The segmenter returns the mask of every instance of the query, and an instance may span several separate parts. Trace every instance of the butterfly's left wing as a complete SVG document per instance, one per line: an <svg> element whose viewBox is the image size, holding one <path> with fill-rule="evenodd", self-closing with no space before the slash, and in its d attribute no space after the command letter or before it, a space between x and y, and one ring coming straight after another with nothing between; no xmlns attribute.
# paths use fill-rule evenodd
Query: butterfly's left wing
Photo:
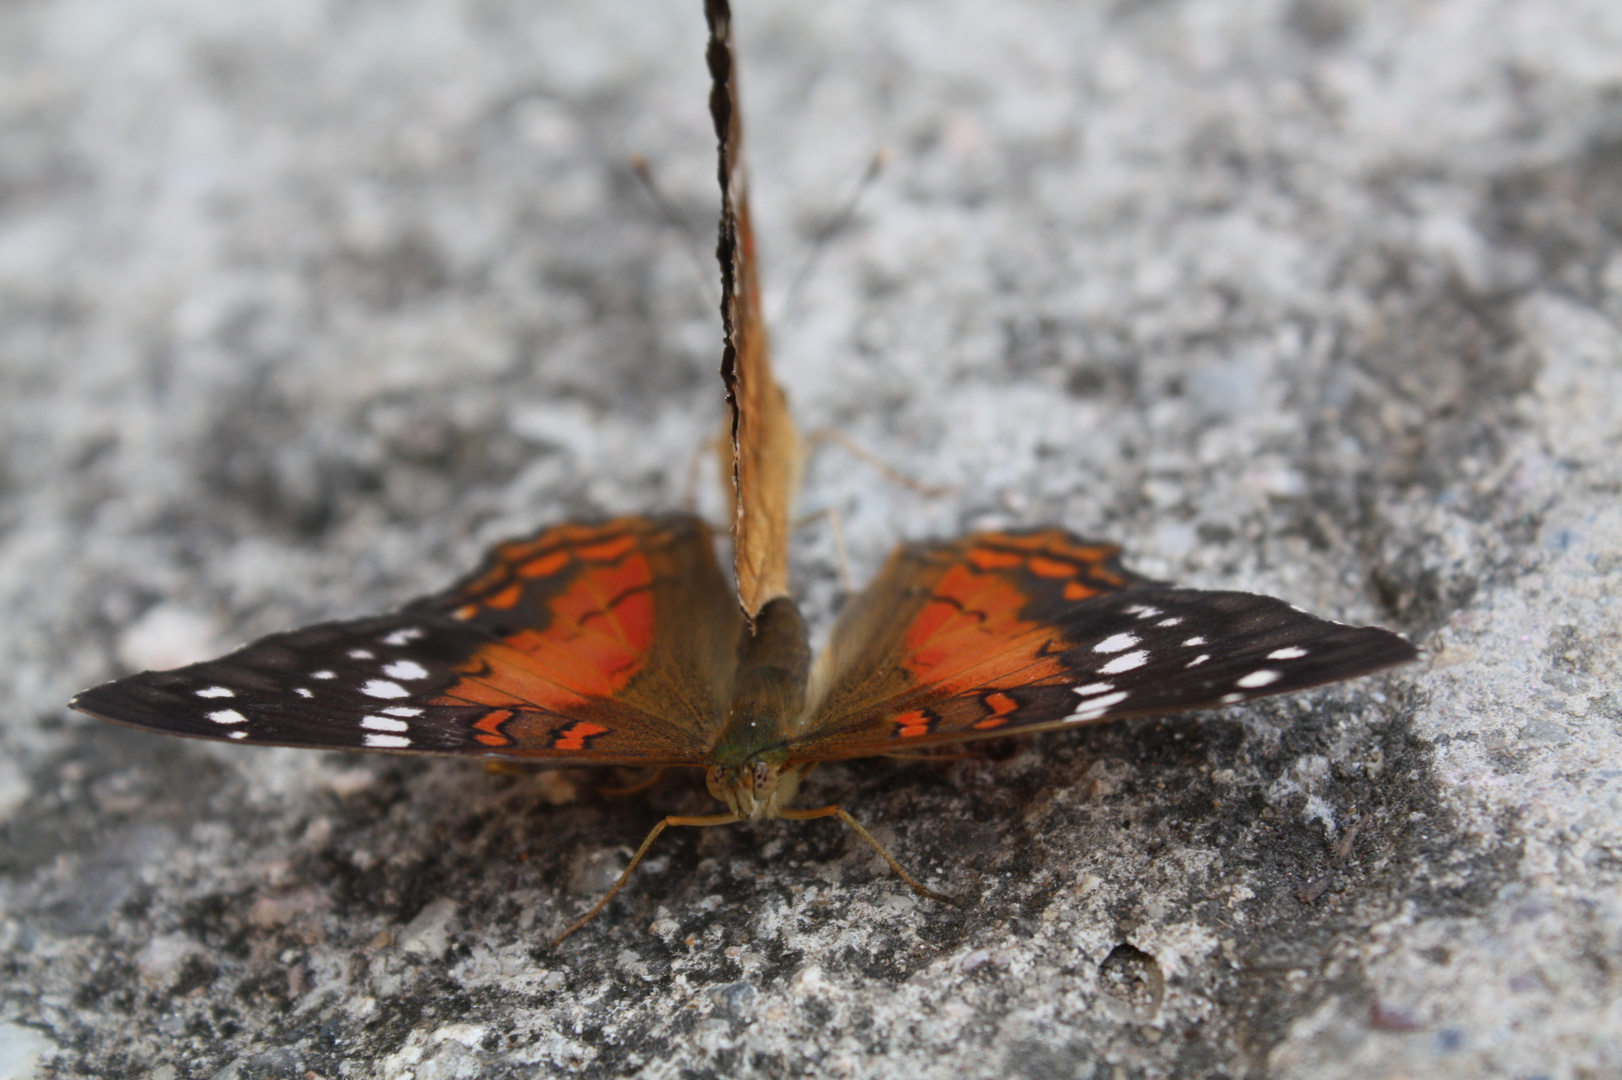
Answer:
<svg viewBox="0 0 1622 1080"><path fill-rule="evenodd" d="M1023 533L980 533L948 543L908 544L897 550L872 586L842 616L813 677L809 708L790 749L791 763L846 758L1088 722L1213 707L1345 679L1417 658L1413 645L1384 629L1350 627L1313 617L1273 597L1183 589L1153 583L1122 568L1116 546L1082 541L1057 528Z"/></svg>
<svg viewBox="0 0 1622 1080"><path fill-rule="evenodd" d="M72 706L97 717L165 733L257 744L484 756L585 764L702 764L728 701L741 617L715 557L709 530L698 518L676 516L554 526L534 537L496 547L479 570L454 587L390 615L317 625L260 639L222 658L167 672L146 672L86 690Z"/></svg>

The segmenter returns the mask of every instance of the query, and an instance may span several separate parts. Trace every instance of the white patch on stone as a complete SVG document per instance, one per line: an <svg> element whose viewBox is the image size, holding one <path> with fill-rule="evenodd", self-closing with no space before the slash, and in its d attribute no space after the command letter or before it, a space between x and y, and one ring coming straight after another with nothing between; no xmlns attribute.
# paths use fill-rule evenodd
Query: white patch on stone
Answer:
<svg viewBox="0 0 1622 1080"><path fill-rule="evenodd" d="M1257 688L1264 687L1278 681L1282 678L1282 673L1274 670L1262 669L1251 673L1237 680L1236 685L1246 688Z"/></svg>
<svg viewBox="0 0 1622 1080"><path fill-rule="evenodd" d="M377 698L400 698L410 696L410 692L396 683L384 680L370 680L361 687L361 692L366 695Z"/></svg>
<svg viewBox="0 0 1622 1080"><path fill-rule="evenodd" d="M1119 652L1133 647L1139 643L1139 637L1126 631L1105 639L1094 646L1093 651L1100 653L1110 653Z"/></svg>
<svg viewBox="0 0 1622 1080"><path fill-rule="evenodd" d="M1146 650L1139 650L1117 657L1099 669L1099 674L1116 674L1136 669L1145 665L1150 653Z"/></svg>
<svg viewBox="0 0 1622 1080"><path fill-rule="evenodd" d="M328 670L322 670L311 673L311 677L316 679L327 680L336 678L335 672Z"/></svg>
<svg viewBox="0 0 1622 1080"><path fill-rule="evenodd" d="M375 658L375 654L368 650L356 648L348 651L347 656L353 659L363 660Z"/></svg>
<svg viewBox="0 0 1622 1080"><path fill-rule="evenodd" d="M221 686L211 686L195 691L196 696L204 698L231 698L235 696L234 692L229 688Z"/></svg>
<svg viewBox="0 0 1622 1080"><path fill-rule="evenodd" d="M1219 700L1221 704L1233 704L1244 700L1245 695L1238 693L1230 693L1222 696Z"/></svg>
<svg viewBox="0 0 1622 1080"><path fill-rule="evenodd" d="M295 693L304 698L313 698L313 692L305 688L299 687L301 688L295 688Z"/></svg>
<svg viewBox="0 0 1622 1080"><path fill-rule="evenodd" d="M364 746L383 749L409 747L412 741L405 736L367 733L364 737Z"/></svg>
<svg viewBox="0 0 1622 1080"><path fill-rule="evenodd" d="M224 725L230 725L246 723L247 719L244 715L233 709L225 709L208 713L207 718L216 723Z"/></svg>
<svg viewBox="0 0 1622 1080"><path fill-rule="evenodd" d="M403 732L409 730L409 726L405 721L378 716L368 715L362 718L361 726L366 729L378 731Z"/></svg>
<svg viewBox="0 0 1622 1080"><path fill-rule="evenodd" d="M413 717L420 716L424 710L420 708L401 706L392 706L380 710L385 714L397 717Z"/></svg>
<svg viewBox="0 0 1622 1080"><path fill-rule="evenodd" d="M394 646L401 646L423 637L426 631L416 627L410 627L397 630L380 639L383 644Z"/></svg>
<svg viewBox="0 0 1622 1080"><path fill-rule="evenodd" d="M1085 697L1106 692L1113 689L1113 684L1108 682L1096 682L1094 683L1072 688L1075 693L1080 696Z"/></svg>
<svg viewBox="0 0 1622 1080"><path fill-rule="evenodd" d="M1210 659L1210 654L1201 654L1191 661L1185 664L1185 669L1196 667L1204 663Z"/></svg>
<svg viewBox="0 0 1622 1080"><path fill-rule="evenodd" d="M1202 636L1195 636L1184 640L1181 644L1186 647L1193 647L1206 644L1206 639Z"/></svg>
<svg viewBox="0 0 1622 1080"><path fill-rule="evenodd" d="M1274 660L1295 659L1303 657L1307 655L1307 650L1297 647L1286 647L1275 650L1267 655L1267 659Z"/></svg>
<svg viewBox="0 0 1622 1080"><path fill-rule="evenodd" d="M421 679L427 677L429 673L427 669L414 661L408 660L399 660L384 667L384 673L394 678L409 680Z"/></svg>

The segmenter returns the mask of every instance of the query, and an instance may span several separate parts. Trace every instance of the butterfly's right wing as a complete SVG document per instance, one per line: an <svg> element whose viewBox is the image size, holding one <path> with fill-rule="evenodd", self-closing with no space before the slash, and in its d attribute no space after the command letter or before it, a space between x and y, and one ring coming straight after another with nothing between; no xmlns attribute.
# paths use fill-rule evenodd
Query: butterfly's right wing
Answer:
<svg viewBox="0 0 1622 1080"><path fill-rule="evenodd" d="M1317 618L1272 597L1161 586L1124 570L1114 545L1087 542L1054 528L1026 532L980 533L949 542L905 545L895 553L872 586L845 610L813 678L810 709L790 747L790 762L857 757L1091 722L1220 706L1350 678L1417 658L1417 649L1397 635L1378 628L1347 626Z"/></svg>
<svg viewBox="0 0 1622 1080"><path fill-rule="evenodd" d="M172 734L260 744L545 760L574 764L703 764L714 740L730 690L741 617L717 563L709 531L696 517L674 516L660 519L626 518L601 524L564 524L494 549L479 570L454 587L390 615L317 625L260 639L222 658L167 672L146 672L86 690L72 706L100 718Z"/></svg>

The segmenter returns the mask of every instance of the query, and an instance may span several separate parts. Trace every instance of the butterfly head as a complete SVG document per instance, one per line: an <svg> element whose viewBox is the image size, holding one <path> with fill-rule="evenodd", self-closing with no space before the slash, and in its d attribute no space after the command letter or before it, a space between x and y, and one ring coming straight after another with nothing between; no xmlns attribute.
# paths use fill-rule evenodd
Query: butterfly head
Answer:
<svg viewBox="0 0 1622 1080"><path fill-rule="evenodd" d="M730 811L745 820L774 817L791 802L807 769L803 767L784 767L779 763L756 757L737 764L712 766L707 774L707 785L713 797L727 804Z"/></svg>

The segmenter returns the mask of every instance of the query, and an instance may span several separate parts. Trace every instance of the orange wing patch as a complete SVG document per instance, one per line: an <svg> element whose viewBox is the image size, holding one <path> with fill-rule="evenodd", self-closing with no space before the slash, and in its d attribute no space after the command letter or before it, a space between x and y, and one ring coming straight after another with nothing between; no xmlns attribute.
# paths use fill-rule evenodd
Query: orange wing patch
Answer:
<svg viewBox="0 0 1622 1080"><path fill-rule="evenodd" d="M421 607L448 615L490 635L462 656L445 661L458 678L438 693L431 704L465 711L469 740L509 755L567 755L669 760L699 755L722 718L718 701L742 622L716 562L710 532L690 517L632 518L597 524L562 524L529 539L498 545L480 569L446 593L421 602Z"/></svg>
<svg viewBox="0 0 1622 1080"><path fill-rule="evenodd" d="M1127 580L1114 564L1119 550L1109 545L1079 545L1059 529L1029 534L978 534L969 538L967 550L938 579L924 608L908 628L903 641L903 666L917 683L935 686L947 693L968 693L977 688L1022 685L1060 675L1063 667L1039 632L1044 620L1028 616L1028 610L1040 594L1026 574L1048 587L1063 580L1063 599L1073 601L1122 587ZM1016 683L998 683L996 674L1007 669L1009 643L1029 638ZM987 699L994 722L1013 710L1012 698L1004 709Z"/></svg>
<svg viewBox="0 0 1622 1080"><path fill-rule="evenodd" d="M1068 622L1080 601L1144 582L1119 566L1116 546L1083 542L1058 528L1023 533L979 533L948 543L907 545L897 551L871 587L852 602L834 632L796 761L883 753L882 744L905 740L927 745L993 734L1023 726L1058 709L1071 712Z"/></svg>
<svg viewBox="0 0 1622 1080"><path fill-rule="evenodd" d="M480 623L498 634L506 645L527 657L533 670L523 673L486 650L470 658L460 669L469 675L488 679L490 667L504 667L503 687L513 687L512 678L541 696L526 699L551 710L573 707L589 697L610 698L623 688L642 667L655 635L654 575L647 554L621 522L603 526L563 525L532 540L505 544L495 549L491 567L464 586L460 594L473 598L454 610L455 617ZM491 705L507 705L507 701L485 701L479 692L456 687L452 695Z"/></svg>

